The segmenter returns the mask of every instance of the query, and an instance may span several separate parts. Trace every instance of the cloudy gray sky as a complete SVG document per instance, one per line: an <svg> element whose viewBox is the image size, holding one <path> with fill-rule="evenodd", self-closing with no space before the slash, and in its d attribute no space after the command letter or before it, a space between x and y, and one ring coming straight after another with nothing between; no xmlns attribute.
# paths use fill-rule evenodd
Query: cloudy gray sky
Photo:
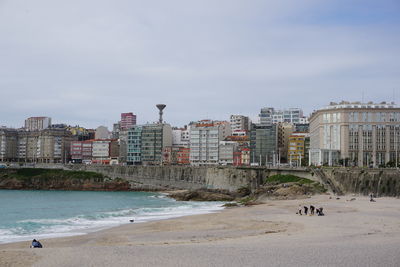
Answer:
<svg viewBox="0 0 400 267"><path fill-rule="evenodd" d="M64 0L0 0L0 125L19 127L28 116L52 116L53 122L93 127L103 124L110 126L118 120L121 112L135 112L139 123L155 121L158 117L154 104L166 103L165 120L176 126L182 126L190 121L207 118L227 120L230 114L242 114L256 117L261 107L270 105L277 108L302 107L307 114L331 101L349 100L384 101L400 100L400 0L305 0L301 1L285 0L276 1L262 0L145 0Z"/></svg>

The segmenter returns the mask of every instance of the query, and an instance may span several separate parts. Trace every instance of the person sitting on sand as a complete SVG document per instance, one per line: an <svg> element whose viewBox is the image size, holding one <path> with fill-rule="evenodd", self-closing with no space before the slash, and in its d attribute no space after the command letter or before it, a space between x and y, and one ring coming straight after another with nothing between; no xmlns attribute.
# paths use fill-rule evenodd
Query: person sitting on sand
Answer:
<svg viewBox="0 0 400 267"><path fill-rule="evenodd" d="M35 239L33 239L31 246L31 248L42 248L42 244L38 241Z"/></svg>
<svg viewBox="0 0 400 267"><path fill-rule="evenodd" d="M376 202L373 198L373 194L370 194L370 202Z"/></svg>
<svg viewBox="0 0 400 267"><path fill-rule="evenodd" d="M310 215L314 215L315 207L312 205L310 205Z"/></svg>
<svg viewBox="0 0 400 267"><path fill-rule="evenodd" d="M304 214L307 215L308 211L308 207L306 206L304 206Z"/></svg>
<svg viewBox="0 0 400 267"><path fill-rule="evenodd" d="M324 216L323 209L321 206L318 210L317 208L317 215L320 216Z"/></svg>

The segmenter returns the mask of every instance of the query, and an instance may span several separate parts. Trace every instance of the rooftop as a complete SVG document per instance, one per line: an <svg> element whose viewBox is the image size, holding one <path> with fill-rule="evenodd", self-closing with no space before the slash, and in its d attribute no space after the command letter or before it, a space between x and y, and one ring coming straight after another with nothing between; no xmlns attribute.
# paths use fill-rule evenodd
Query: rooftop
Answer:
<svg viewBox="0 0 400 267"><path fill-rule="evenodd" d="M339 103L332 102L327 106L323 108L321 108L322 110L331 109L342 109L347 108L366 109L376 109L393 108L397 108L398 106L393 102L389 103L385 102L377 103L369 102L365 103L359 102L353 102L343 101Z"/></svg>

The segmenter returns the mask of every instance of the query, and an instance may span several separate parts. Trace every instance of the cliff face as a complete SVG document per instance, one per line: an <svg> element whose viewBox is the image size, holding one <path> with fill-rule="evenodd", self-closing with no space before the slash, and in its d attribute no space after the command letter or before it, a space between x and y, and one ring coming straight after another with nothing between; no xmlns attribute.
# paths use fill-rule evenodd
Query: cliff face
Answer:
<svg viewBox="0 0 400 267"><path fill-rule="evenodd" d="M169 166L108 166L86 165L73 165L63 167L71 170L39 169L0 169L0 189L88 190L134 191L151 191L175 189L187 189L191 190L204 189L213 189L234 192L242 188L247 188L253 192L259 189L267 178L276 174L288 174L320 182L332 191L338 194L354 193L367 195L371 193L380 196L400 196L400 171L393 169L366 169L334 168L312 169L308 170L251 168L215 167Z"/></svg>
<svg viewBox="0 0 400 267"><path fill-rule="evenodd" d="M56 190L76 190L99 191L124 191L131 190L131 187L128 181L120 179L108 179L101 174L58 170L48 169L50 170L40 169L4 169L0 171L0 189L11 189Z"/></svg>

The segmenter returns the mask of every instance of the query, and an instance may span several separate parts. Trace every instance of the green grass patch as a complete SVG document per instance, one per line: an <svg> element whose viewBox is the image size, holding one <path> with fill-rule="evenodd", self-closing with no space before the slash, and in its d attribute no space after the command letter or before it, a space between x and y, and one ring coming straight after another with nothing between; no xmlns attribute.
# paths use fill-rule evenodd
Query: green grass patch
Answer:
<svg viewBox="0 0 400 267"><path fill-rule="evenodd" d="M286 175L278 174L268 177L265 181L265 183L274 184L289 183L296 182L294 183L306 184L310 184L315 182L311 180L292 175Z"/></svg>

